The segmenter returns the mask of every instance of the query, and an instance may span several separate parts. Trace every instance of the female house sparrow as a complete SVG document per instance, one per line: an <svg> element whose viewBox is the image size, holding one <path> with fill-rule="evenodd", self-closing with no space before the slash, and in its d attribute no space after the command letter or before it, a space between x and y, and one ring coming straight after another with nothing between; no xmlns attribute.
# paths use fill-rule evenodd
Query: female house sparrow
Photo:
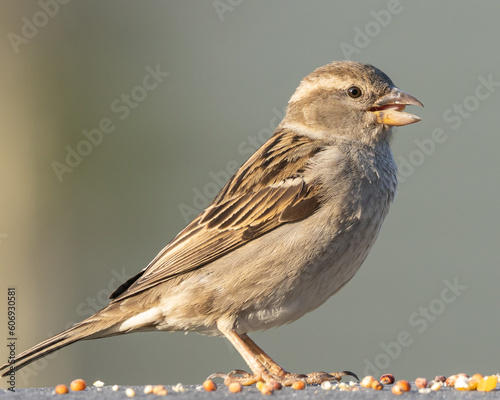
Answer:
<svg viewBox="0 0 500 400"><path fill-rule="evenodd" d="M349 61L334 62L319 68L304 78L289 102L286 115L271 138L249 158L204 211L169 243L146 268L118 288L111 296L112 303L89 318L18 355L14 364L5 364L0 369L5 376L43 356L79 340L98 338L138 331L195 331L203 334L225 336L243 357L253 374L236 371L224 376L227 383L236 380L248 384L261 380L289 384L298 377L285 371L248 337L247 333L289 323L318 307L348 282L358 270L373 244L395 194L397 183L397 171L389 144L393 127L418 122L420 118L403 112L406 105L422 105L418 100L397 88L385 73L372 66ZM315 373L300 377L310 382L336 378L349 372L335 374Z"/></svg>

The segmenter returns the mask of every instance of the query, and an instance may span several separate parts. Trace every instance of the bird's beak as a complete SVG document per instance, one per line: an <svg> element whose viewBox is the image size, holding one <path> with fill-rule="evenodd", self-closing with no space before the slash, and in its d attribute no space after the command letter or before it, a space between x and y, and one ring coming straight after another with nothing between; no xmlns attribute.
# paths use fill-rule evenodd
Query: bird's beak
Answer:
<svg viewBox="0 0 500 400"><path fill-rule="evenodd" d="M388 94L378 99L375 103L369 110L371 112L376 115L376 122L380 124L395 126L400 126L414 123L420 121L420 117L408 113L402 112L405 108L406 105L417 105L423 107L423 104L414 97L402 91L397 88L393 88Z"/></svg>

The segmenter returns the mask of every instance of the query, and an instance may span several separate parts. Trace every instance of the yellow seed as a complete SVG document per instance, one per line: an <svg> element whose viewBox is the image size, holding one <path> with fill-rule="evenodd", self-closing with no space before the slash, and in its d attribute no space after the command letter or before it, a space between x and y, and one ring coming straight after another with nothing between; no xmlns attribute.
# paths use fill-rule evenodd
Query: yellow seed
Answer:
<svg viewBox="0 0 500 400"><path fill-rule="evenodd" d="M375 380L374 380L371 385L372 389L373 389L378 391L383 389L383 385L379 382Z"/></svg>
<svg viewBox="0 0 500 400"><path fill-rule="evenodd" d="M258 381L256 384L257 389L260 391L262 390L262 386L263 387L265 383L262 381Z"/></svg>
<svg viewBox="0 0 500 400"><path fill-rule="evenodd" d="M474 374L471 378L472 379L479 381L483 378L483 375L479 373Z"/></svg>
<svg viewBox="0 0 500 400"><path fill-rule="evenodd" d="M497 380L495 376L487 376L480 380L478 384L477 389L479 391L483 391L488 392L493 390L496 388Z"/></svg>
<svg viewBox="0 0 500 400"><path fill-rule="evenodd" d="M58 394L66 394L70 391L69 390L67 386L63 384L60 384L55 387L55 392Z"/></svg>
<svg viewBox="0 0 500 400"><path fill-rule="evenodd" d="M265 384L264 383L261 387L260 392L265 395L271 395L274 391L271 385Z"/></svg>
<svg viewBox="0 0 500 400"><path fill-rule="evenodd" d="M438 381L433 384L432 383L431 390L434 391L439 391L443 385L443 383L439 381Z"/></svg>
<svg viewBox="0 0 500 400"><path fill-rule="evenodd" d="M205 380L203 384L203 388L207 391L215 391L217 389L217 385L211 380Z"/></svg>
<svg viewBox="0 0 500 400"><path fill-rule="evenodd" d="M454 384L455 389L463 391L468 391L469 389L469 379L465 377L462 375L463 376L458 376Z"/></svg>
<svg viewBox="0 0 500 400"><path fill-rule="evenodd" d="M154 386L152 392L154 393L152 394L157 394L163 390L165 390L164 386L162 385L158 385Z"/></svg>
<svg viewBox="0 0 500 400"><path fill-rule="evenodd" d="M125 392L127 397L135 397L135 393L134 389L130 388L127 388Z"/></svg>
<svg viewBox="0 0 500 400"><path fill-rule="evenodd" d="M303 390L305 388L306 384L302 381L294 381L292 385L292 389L299 390Z"/></svg>
<svg viewBox="0 0 500 400"><path fill-rule="evenodd" d="M86 382L82 379L76 379L71 382L70 387L72 391L81 391L85 390L86 386Z"/></svg>
<svg viewBox="0 0 500 400"><path fill-rule="evenodd" d="M229 391L233 393L237 393L242 391L243 387L242 387L241 383L237 382L232 382L228 387Z"/></svg>
<svg viewBox="0 0 500 400"><path fill-rule="evenodd" d="M153 387L152 385L149 385L145 386L144 390L144 394L149 394L153 393Z"/></svg>
<svg viewBox="0 0 500 400"><path fill-rule="evenodd" d="M370 388L372 384L373 381L375 381L375 378L372 376L366 376L361 380L360 385L365 388Z"/></svg>
<svg viewBox="0 0 500 400"><path fill-rule="evenodd" d="M397 395L401 395L404 391L401 387L401 386L398 385L394 385L391 390L393 394Z"/></svg>
<svg viewBox="0 0 500 400"><path fill-rule="evenodd" d="M411 386L409 382L405 380L398 380L400 381L396 382L395 386L399 386L405 392L407 392L411 390Z"/></svg>

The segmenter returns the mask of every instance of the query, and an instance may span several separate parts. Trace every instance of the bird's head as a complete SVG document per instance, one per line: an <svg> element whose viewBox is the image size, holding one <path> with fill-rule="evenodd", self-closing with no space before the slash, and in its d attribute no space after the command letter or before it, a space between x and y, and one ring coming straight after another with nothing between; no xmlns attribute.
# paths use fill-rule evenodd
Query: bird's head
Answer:
<svg viewBox="0 0 500 400"><path fill-rule="evenodd" d="M331 63L319 68L304 78L294 94L290 99L284 123L301 125L321 136L329 135L344 136L370 144L390 138L390 127L410 124L420 121L419 117L403 112L407 105L416 105L423 106L420 101L396 87L389 77L384 73L371 65L348 61L340 61Z"/></svg>

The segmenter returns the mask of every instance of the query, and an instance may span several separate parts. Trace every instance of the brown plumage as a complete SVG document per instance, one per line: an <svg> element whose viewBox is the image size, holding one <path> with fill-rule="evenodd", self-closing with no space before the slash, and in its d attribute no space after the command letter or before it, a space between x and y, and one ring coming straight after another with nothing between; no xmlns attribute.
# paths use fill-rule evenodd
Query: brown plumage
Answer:
<svg viewBox="0 0 500 400"><path fill-rule="evenodd" d="M76 341L145 330L194 331L211 335L224 335L238 350L253 372L239 377L224 374L227 383L237 380L248 384L260 379L290 384L298 376L286 372L248 337L247 333L291 322L319 306L348 282L363 262L375 240L396 190L396 168L389 145L392 125L404 125L419 121L418 117L402 112L406 105L422 105L415 98L399 90L384 73L372 66L345 61L332 63L318 69L305 78L290 100L286 115L274 134L235 174L207 208L166 246L146 268L118 288L112 295L110 305L73 327L18 355L15 365L4 364L0 369L5 377L12 368L18 369L41 357ZM303 378L310 382L339 378L342 374L313 373Z"/></svg>

